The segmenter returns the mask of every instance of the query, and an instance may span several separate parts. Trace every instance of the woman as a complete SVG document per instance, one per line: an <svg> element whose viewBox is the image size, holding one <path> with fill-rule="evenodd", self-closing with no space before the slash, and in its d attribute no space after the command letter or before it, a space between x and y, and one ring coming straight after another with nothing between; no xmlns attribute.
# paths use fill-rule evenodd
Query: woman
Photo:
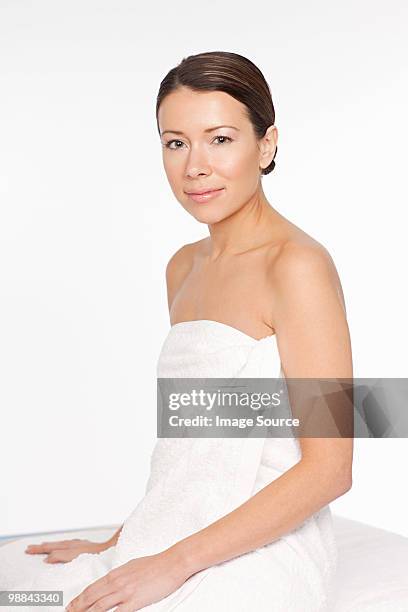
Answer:
<svg viewBox="0 0 408 612"><path fill-rule="evenodd" d="M166 273L171 327L159 358L158 375L162 377L284 376L288 378L352 378L352 356L344 300L336 269L326 249L274 209L263 192L262 177L274 170L278 136L270 90L260 70L247 58L234 53L214 52L187 57L162 80L157 101L156 115L163 151L164 168L175 197L195 219L208 225L209 237L181 247L168 262ZM329 503L349 490L352 482L352 438L306 438L294 439L159 439L154 451L146 495L111 541L102 545L81 540L42 543L25 552L48 554L48 572L36 568L38 580L29 582L31 588L63 588L70 601L69 612L83 612L96 609L129 612L139 609L193 611L209 610L318 612L329 609L330 584L337 564ZM24 545L19 541L2 549L4 559L13 546ZM21 571L13 588L24 588Z"/></svg>

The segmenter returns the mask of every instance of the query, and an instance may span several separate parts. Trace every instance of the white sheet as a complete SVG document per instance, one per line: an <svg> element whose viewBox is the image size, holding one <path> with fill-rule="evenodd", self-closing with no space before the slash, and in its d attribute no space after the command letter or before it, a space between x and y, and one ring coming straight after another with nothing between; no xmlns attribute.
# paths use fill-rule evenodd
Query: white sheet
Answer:
<svg viewBox="0 0 408 612"><path fill-rule="evenodd" d="M408 612L408 539L400 535L359 522L333 515L336 538L339 550L338 565L336 574L333 607L333 612Z"/></svg>
<svg viewBox="0 0 408 612"><path fill-rule="evenodd" d="M408 539L397 534L333 514L336 539L339 549L338 568L335 581L335 592L332 607L333 612L408 612ZM97 528L48 534L38 534L34 536L20 536L22 554L27 543L36 543L46 540L58 540L68 538L84 538L96 541L106 540L115 532L119 525L108 528ZM8 543L0 540L0 545Z"/></svg>

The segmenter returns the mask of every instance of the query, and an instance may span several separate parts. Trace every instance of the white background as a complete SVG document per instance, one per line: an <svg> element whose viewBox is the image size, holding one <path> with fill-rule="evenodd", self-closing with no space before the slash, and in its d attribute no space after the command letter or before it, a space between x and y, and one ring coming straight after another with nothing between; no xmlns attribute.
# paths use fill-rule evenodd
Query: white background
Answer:
<svg viewBox="0 0 408 612"><path fill-rule="evenodd" d="M155 100L162 77L185 56L204 51L225 50L243 54L259 65L271 87L280 139L275 171L262 181L271 204L325 246L334 259L343 284L352 340L355 377L407 377L406 210L407 79L405 74L407 6L403 1L295 2L182 2L92 1L0 1L0 363L1 443L0 535L122 523L144 494L156 424L156 359L169 326L164 271L169 257L183 244L207 235L207 226L195 222L174 198L162 167L161 148L155 122ZM333 512L408 535L404 489L408 456L406 439L370 440L356 440L353 489L332 504Z"/></svg>

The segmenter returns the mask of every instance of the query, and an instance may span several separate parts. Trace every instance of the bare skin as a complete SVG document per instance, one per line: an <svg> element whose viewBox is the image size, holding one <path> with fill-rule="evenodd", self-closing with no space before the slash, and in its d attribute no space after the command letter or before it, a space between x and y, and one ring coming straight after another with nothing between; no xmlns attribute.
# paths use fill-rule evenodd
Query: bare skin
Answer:
<svg viewBox="0 0 408 612"><path fill-rule="evenodd" d="M270 125L262 139L258 140L242 104L224 92L194 92L182 87L163 99L159 112L164 167L173 193L184 209L198 221L208 226L209 237L182 247L170 259L166 271L170 323L200 319L211 319L238 329L256 339L275 333L284 374L288 378L352 378L351 346L341 285L333 261L325 248L275 210L265 197L260 174L273 158L277 141L277 128ZM300 461L237 508L206 527L156 554L134 559L110 572L84 589L67 607L68 612L106 611L117 605L116 612L132 612L162 599L179 588L188 578L197 572L270 543L299 526L310 516L351 488L353 439L331 438L300 438L302 456ZM203 189L222 189L219 196L204 203L195 202L186 192Z"/></svg>
<svg viewBox="0 0 408 612"><path fill-rule="evenodd" d="M212 237L207 238L185 245L174 254L167 266L168 303L171 324L196 319L212 319L236 328L257 339L276 333L274 319L274 277L278 263L290 249L301 252L302 246L326 260L343 308L346 313L343 293L339 277L329 255L324 247L281 215L270 206L266 204L265 223L262 229L274 234L274 239L264 242L262 234L258 243L237 254L222 254L215 258L211 256Z"/></svg>
<svg viewBox="0 0 408 612"><path fill-rule="evenodd" d="M118 539L122 528L120 527L111 538L104 542L95 542L85 539L76 538L59 541L45 541L39 544L28 545L25 551L28 554L45 554L44 562L49 563L66 563L71 561L83 553L92 553L96 554L116 545Z"/></svg>

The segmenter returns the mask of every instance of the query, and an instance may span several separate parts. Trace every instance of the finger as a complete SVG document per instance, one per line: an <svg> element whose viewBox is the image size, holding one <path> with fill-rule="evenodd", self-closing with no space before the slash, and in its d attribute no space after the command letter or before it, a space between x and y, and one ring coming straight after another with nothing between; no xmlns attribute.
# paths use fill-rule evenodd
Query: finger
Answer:
<svg viewBox="0 0 408 612"><path fill-rule="evenodd" d="M45 563L53 563L66 562L70 561L77 556L73 551L67 550L58 550L50 553L44 560Z"/></svg>
<svg viewBox="0 0 408 612"><path fill-rule="evenodd" d="M75 548L81 545L83 541L79 539L74 540L52 541L41 542L41 544L35 544L27 546L25 552L30 553L47 553L53 550L58 549L68 549Z"/></svg>
<svg viewBox="0 0 408 612"><path fill-rule="evenodd" d="M58 548L58 544L49 542L50 543L44 543L35 545L31 545L27 546L25 552L30 553L47 553L52 551L53 549Z"/></svg>
<svg viewBox="0 0 408 612"><path fill-rule="evenodd" d="M105 612L112 609L119 604L123 602L124 598L119 592L115 592L100 599L92 606L86 609L86 612Z"/></svg>
<svg viewBox="0 0 408 612"><path fill-rule="evenodd" d="M59 559L57 554L49 553L47 556L43 561L45 562L43 563L56 563L60 562L60 559Z"/></svg>
<svg viewBox="0 0 408 612"><path fill-rule="evenodd" d="M123 604L115 608L114 612L135 612L140 609L142 609L133 601L132 603L131 601Z"/></svg>
<svg viewBox="0 0 408 612"><path fill-rule="evenodd" d="M88 612L89 608L97 602L100 598L108 596L117 591L116 587L113 583L109 574L107 574L91 584L82 591L78 596L74 598L66 608L67 612Z"/></svg>

